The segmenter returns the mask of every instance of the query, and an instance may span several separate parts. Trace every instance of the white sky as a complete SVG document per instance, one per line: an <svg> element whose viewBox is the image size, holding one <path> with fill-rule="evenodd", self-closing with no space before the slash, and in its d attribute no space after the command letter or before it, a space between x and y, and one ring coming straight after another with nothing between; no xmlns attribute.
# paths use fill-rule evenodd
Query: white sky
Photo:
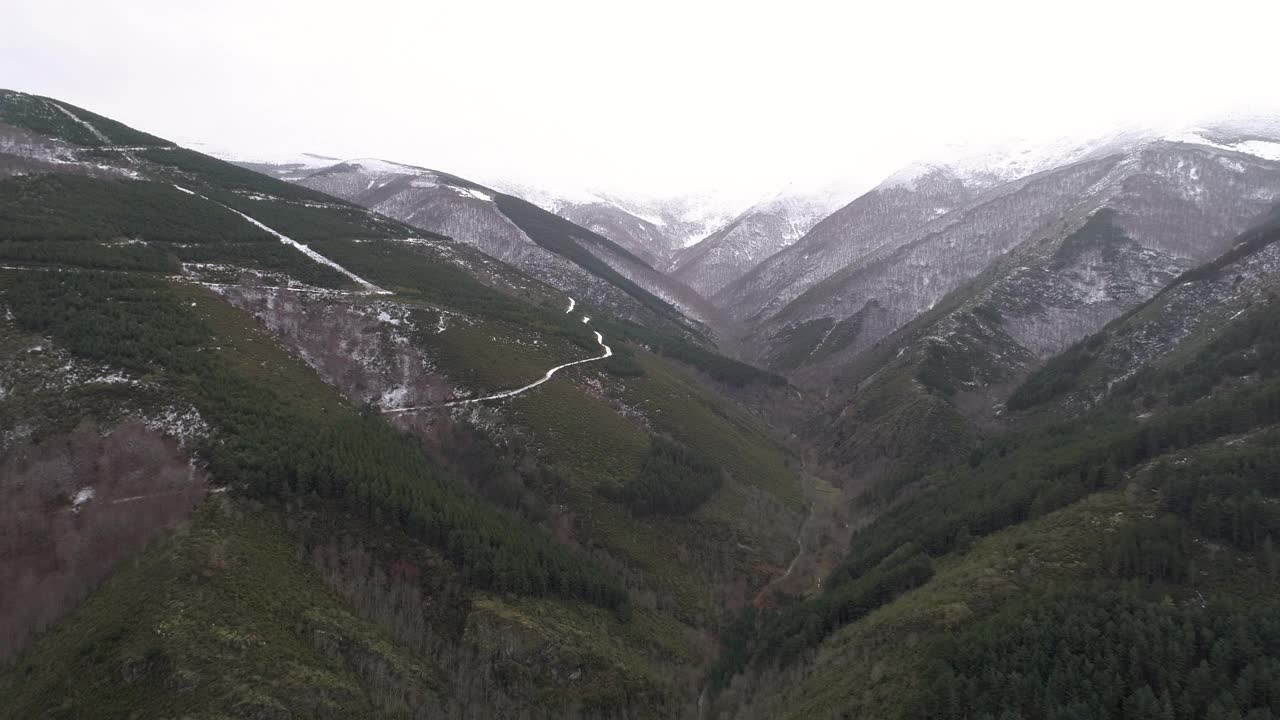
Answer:
<svg viewBox="0 0 1280 720"><path fill-rule="evenodd" d="M140 0L6 0L0 15L0 86L55 96L171 139L197 140L246 153L316 152L344 157L375 156L481 178L506 176L551 186L585 185L658 194L710 189L759 195L795 181L835 178L870 184L940 144L1096 130L1116 123L1166 122L1229 110L1270 111L1280 105L1280 66L1276 56L1280 2L1140 2L1079 0L1007 2L720 2L501 0L310 2Z"/></svg>

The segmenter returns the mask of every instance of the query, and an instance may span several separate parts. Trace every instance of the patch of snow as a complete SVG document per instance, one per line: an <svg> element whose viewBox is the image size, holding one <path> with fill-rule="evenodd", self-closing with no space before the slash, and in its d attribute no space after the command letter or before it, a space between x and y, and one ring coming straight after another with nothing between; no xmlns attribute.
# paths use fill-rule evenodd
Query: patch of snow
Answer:
<svg viewBox="0 0 1280 720"><path fill-rule="evenodd" d="M136 382L119 371L92 378L87 381L89 383L112 384L133 384Z"/></svg>
<svg viewBox="0 0 1280 720"><path fill-rule="evenodd" d="M1280 161L1280 143L1260 140L1252 140L1234 144L1231 147L1235 150L1266 159Z"/></svg>
<svg viewBox="0 0 1280 720"><path fill-rule="evenodd" d="M424 176L431 176L435 174L428 169L374 158L360 158L356 159L344 160L341 164L359 167L369 173L386 175L387 174Z"/></svg>
<svg viewBox="0 0 1280 720"><path fill-rule="evenodd" d="M208 434L210 430L208 425L194 408L189 408L168 407L160 414L149 417L144 420L144 424L147 428L177 439L180 445L186 445L190 440Z"/></svg>
<svg viewBox="0 0 1280 720"><path fill-rule="evenodd" d="M78 508L91 500L95 497L96 493L95 489L90 486L80 488L72 500L72 503L75 508Z"/></svg>
<svg viewBox="0 0 1280 720"><path fill-rule="evenodd" d="M174 187L187 193L215 203L236 214L266 232L275 236L282 242L299 250L316 262L329 267L343 274L364 288L368 292L387 296L391 293L367 281L305 245L284 235L253 218L241 212L174 184Z"/></svg>
<svg viewBox="0 0 1280 720"><path fill-rule="evenodd" d="M180 140L179 145L226 161L257 164L296 167L303 170L316 170L332 166L343 162L340 158L313 153L267 152L240 152L205 142L190 140Z"/></svg>
<svg viewBox="0 0 1280 720"><path fill-rule="evenodd" d="M1250 140L1228 144L1215 142L1203 136L1200 129L1175 131L1166 135L1163 139L1173 142L1202 145L1221 150L1241 153L1268 160L1280 160L1280 142L1261 140Z"/></svg>
<svg viewBox="0 0 1280 720"><path fill-rule="evenodd" d="M53 106L75 122L82 126L87 130L96 138L104 144L110 144L109 138L89 123L85 121L58 103L49 101Z"/></svg>
<svg viewBox="0 0 1280 720"><path fill-rule="evenodd" d="M457 186L450 186L452 190L461 196L480 200L488 202L492 202L493 196L483 192L477 189Z"/></svg>
<svg viewBox="0 0 1280 720"><path fill-rule="evenodd" d="M392 409L403 405L409 397L409 389L403 385L399 385L388 389L382 393L377 402L379 406L385 409Z"/></svg>

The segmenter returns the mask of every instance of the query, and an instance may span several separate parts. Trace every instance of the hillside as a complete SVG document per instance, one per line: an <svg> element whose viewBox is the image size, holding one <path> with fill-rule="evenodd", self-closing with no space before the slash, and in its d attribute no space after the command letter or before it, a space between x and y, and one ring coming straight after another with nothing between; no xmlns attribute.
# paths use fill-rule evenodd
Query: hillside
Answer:
<svg viewBox="0 0 1280 720"><path fill-rule="evenodd" d="M242 163L245 167L266 171L306 187L359 204L418 228L454 238L591 304L608 309L611 315L646 324L661 323L678 328L689 318L700 324L719 324L721 314L691 289L655 270L651 252L632 242L622 244L557 216L521 199L447 173L375 159L354 159L299 173L295 164L265 166L260 163Z"/></svg>
<svg viewBox="0 0 1280 720"><path fill-rule="evenodd" d="M1130 137L910 168L847 203L808 204L786 194L755 206L687 251L653 249L701 220L675 200L664 215L615 198L556 208L445 173L378 160L305 156L241 167L50 98L0 90L0 494L0 718L238 717L397 718L1270 718L1280 701L1280 163L1257 126L1215 126L1189 136ZM761 368L720 354L714 335Z"/></svg>
<svg viewBox="0 0 1280 720"><path fill-rule="evenodd" d="M784 190L755 204L705 238L678 253L671 265L672 275L683 280L705 297L715 297L722 289L777 253L794 243L815 225L858 196L857 190L845 183L833 183L814 189L790 186Z"/></svg>
<svg viewBox="0 0 1280 720"><path fill-rule="evenodd" d="M666 321L638 325L448 237L423 231L345 201L185 150L52 99L5 92L0 227L3 376L0 380L0 466L12 516L6 524L5 629L0 716L118 717L122 714L260 716L288 710L316 717L468 715L667 717L692 706L715 648L707 637L787 564L803 513L803 479L791 451L719 391L780 382L692 341L668 305L642 306ZM549 381L513 394L559 366ZM521 232L541 233L536 216Z"/></svg>
<svg viewBox="0 0 1280 720"><path fill-rule="evenodd" d="M867 501L884 507L853 536L846 561L827 578L820 593L726 628L724 653L712 676L717 711L732 717L804 717L835 715L886 717L967 717L1019 708L1036 716L1134 717L1146 712L1171 717L1264 716L1275 704L1275 657L1266 649L1278 610L1271 602L1280 561L1272 545L1280 520L1275 513L1277 416L1273 331L1280 309L1276 302L1275 224L1245 234L1232 252L1169 285L1169 289L1038 371L1014 391L1020 412L966 452L940 457L882 482ZM1100 359L1119 357L1140 346L1153 352L1126 360L1127 372L1098 383L1104 394L1081 393L1087 378L1104 379ZM1090 673L1109 664L1130 669L1115 675Z"/></svg>

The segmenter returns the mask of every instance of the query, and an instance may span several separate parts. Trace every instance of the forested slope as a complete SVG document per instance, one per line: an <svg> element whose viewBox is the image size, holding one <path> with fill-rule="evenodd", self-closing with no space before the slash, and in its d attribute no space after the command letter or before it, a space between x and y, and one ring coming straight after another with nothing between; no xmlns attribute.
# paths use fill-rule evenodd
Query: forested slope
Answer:
<svg viewBox="0 0 1280 720"><path fill-rule="evenodd" d="M1280 700L1277 653L1271 633L1280 609L1274 602L1280 562L1273 540L1280 535L1280 456L1276 453L1280 412L1274 338L1280 307L1275 294L1274 227L1269 223L1247 234L1229 254L1174 283L1169 290L1028 378L1012 395L1010 406L1021 411L1003 431L988 431L970 447L881 482L875 497L886 509L853 535L846 560L828 577L816 597L784 601L777 611L747 615L725 629L722 657L708 679L720 710L744 717L806 717L836 713L880 717L1245 717L1270 717ZM1162 350L1120 376L1105 374L1097 359L1117 356L1138 337L1164 337ZM1106 383L1085 405L1074 392L1089 377ZM1211 319L1232 306L1238 307L1218 326Z"/></svg>
<svg viewBox="0 0 1280 720"><path fill-rule="evenodd" d="M114 145L122 127L78 111L74 120L49 99L6 93L3 104L15 171L0 178L0 302L5 308L0 344L0 467L11 468L0 488L20 500L0 564L21 579L0 600L13 613L0 672L0 717L118 717L123 714L260 716L284 711L316 717L396 716L671 717L692 706L713 649L707 635L783 566L801 509L794 457L756 421L695 378L706 375L729 387L779 383L781 379L716 354L674 318L657 328L616 320L579 298L571 316L565 294L466 245L414 229L345 202L157 141ZM608 362L574 367L526 394L451 410L435 404L523 386L553 366L598 353L596 330L615 348ZM53 466L59 481L21 495ZM147 484L137 480L139 467L160 468ZM91 542L115 542L104 555Z"/></svg>

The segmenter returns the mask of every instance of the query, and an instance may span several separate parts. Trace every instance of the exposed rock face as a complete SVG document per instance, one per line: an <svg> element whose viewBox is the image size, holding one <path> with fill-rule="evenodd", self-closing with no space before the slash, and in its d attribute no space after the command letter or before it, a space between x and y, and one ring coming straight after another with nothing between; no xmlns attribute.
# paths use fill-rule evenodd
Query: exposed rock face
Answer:
<svg viewBox="0 0 1280 720"><path fill-rule="evenodd" d="M412 308L397 302L383 300L355 303L348 300L317 298L277 289L229 286L220 293L233 305L251 314L292 349L326 381L337 388L354 403L370 403L384 409L425 405L440 402L452 396L452 387L411 340L415 333L443 331L450 322L460 322L461 318L441 312Z"/></svg>

